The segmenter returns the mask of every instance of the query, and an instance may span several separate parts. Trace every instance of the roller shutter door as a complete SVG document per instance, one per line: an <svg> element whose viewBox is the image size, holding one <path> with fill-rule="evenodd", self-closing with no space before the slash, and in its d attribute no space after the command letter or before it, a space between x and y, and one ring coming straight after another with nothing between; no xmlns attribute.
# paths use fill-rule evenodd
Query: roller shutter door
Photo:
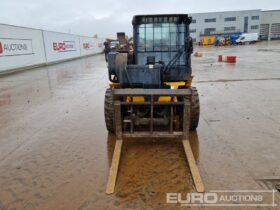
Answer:
<svg viewBox="0 0 280 210"><path fill-rule="evenodd" d="M280 39L280 23L275 23L271 25L271 39Z"/></svg>
<svg viewBox="0 0 280 210"><path fill-rule="evenodd" d="M260 29L260 36L261 40L268 40L269 32L269 24L261 24Z"/></svg>

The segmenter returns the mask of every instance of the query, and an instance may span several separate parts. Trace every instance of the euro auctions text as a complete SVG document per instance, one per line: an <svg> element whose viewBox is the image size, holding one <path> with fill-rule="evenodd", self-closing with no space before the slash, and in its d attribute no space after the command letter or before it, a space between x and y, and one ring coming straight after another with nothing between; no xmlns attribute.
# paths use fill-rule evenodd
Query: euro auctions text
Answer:
<svg viewBox="0 0 280 210"><path fill-rule="evenodd" d="M166 193L166 202L169 204L179 204L182 206L238 206L265 207L274 207L278 205L275 202L275 195L276 191L272 190L238 190L240 191L234 190L229 191L223 190L212 191L204 193Z"/></svg>

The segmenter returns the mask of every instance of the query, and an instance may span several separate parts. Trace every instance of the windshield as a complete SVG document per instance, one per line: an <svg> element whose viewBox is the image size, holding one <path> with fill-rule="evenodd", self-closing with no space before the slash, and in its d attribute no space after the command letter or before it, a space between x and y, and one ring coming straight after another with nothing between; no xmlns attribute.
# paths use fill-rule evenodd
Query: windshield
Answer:
<svg viewBox="0 0 280 210"><path fill-rule="evenodd" d="M167 23L151 23L147 24L142 24L138 26L137 33L137 47L136 52L137 50L138 64L146 64L146 57L151 55L156 57L156 61L163 61L167 63L173 58L176 53L184 44L186 32L186 28L185 24ZM178 64L185 65L183 55Z"/></svg>

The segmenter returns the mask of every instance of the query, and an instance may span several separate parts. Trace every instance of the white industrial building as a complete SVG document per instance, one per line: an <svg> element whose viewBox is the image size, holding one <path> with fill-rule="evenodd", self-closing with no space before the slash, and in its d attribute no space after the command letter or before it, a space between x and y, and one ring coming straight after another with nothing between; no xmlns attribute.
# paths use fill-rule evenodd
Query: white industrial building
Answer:
<svg viewBox="0 0 280 210"><path fill-rule="evenodd" d="M269 40L280 39L280 10L272 10L270 11L262 11L261 21L260 32L261 39L265 40Z"/></svg>
<svg viewBox="0 0 280 210"><path fill-rule="evenodd" d="M260 10L227 11L223 12L199 13L189 14L193 19L192 23L190 26L190 33L195 42L200 41L201 36L206 35L221 35L226 34L249 33L258 33L262 39L280 39L280 10L268 11L264 11Z"/></svg>

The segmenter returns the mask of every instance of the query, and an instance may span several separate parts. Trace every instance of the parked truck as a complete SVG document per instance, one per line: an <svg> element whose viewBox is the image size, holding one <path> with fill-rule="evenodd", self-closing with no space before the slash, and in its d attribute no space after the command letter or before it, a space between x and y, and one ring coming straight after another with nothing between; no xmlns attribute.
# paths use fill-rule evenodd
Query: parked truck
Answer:
<svg viewBox="0 0 280 210"><path fill-rule="evenodd" d="M244 33L246 34L242 34L236 41L237 44L243 44L247 43L251 44L256 42L260 40L259 39L258 33Z"/></svg>

